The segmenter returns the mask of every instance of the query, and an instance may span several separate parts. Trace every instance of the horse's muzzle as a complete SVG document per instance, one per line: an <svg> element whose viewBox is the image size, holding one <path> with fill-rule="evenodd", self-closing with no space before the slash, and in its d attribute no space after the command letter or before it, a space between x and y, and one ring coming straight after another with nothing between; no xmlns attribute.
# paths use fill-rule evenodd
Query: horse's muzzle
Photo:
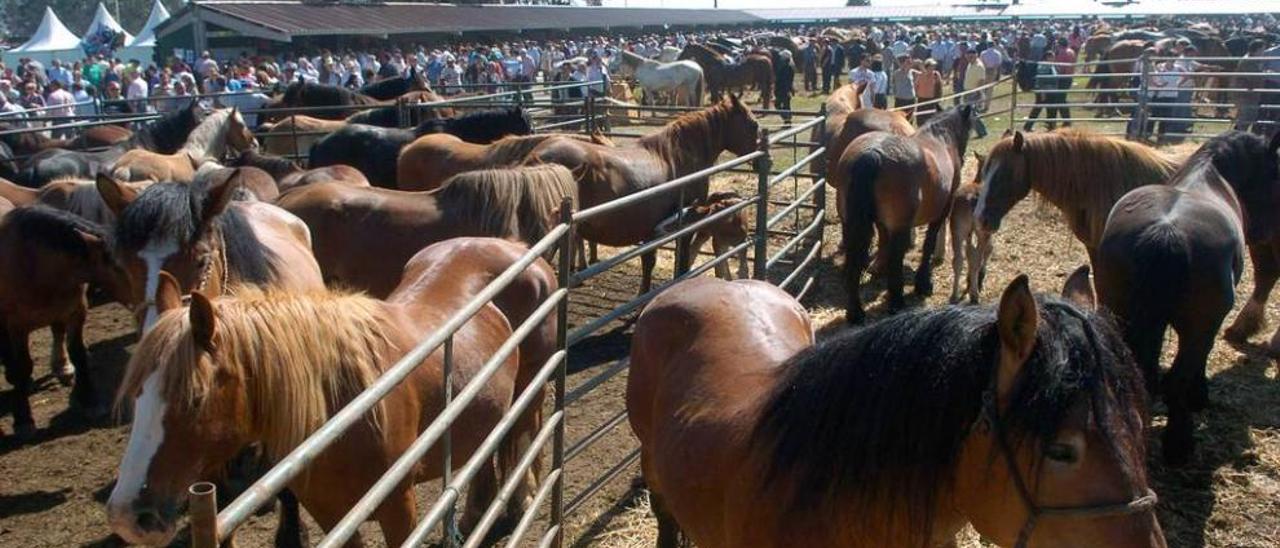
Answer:
<svg viewBox="0 0 1280 548"><path fill-rule="evenodd" d="M154 546L165 546L171 543L177 533L176 522L176 505L156 505L140 502L118 505L108 504L108 520L112 531L128 543L132 544Z"/></svg>

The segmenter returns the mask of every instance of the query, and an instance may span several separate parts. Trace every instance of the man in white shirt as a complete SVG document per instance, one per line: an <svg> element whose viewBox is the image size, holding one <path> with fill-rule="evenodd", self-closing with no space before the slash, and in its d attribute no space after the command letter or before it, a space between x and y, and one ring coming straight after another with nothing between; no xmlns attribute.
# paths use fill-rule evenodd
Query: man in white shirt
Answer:
<svg viewBox="0 0 1280 548"><path fill-rule="evenodd" d="M149 95L149 87L146 81L139 72L135 71L130 73L129 77L130 81L126 93L126 99L134 102L134 107L135 111L140 113L149 111L149 106L146 101Z"/></svg>
<svg viewBox="0 0 1280 548"><path fill-rule="evenodd" d="M48 87L49 92L45 100L48 108L45 115L53 117L70 117L75 115L74 108L75 98L63 86L59 80L51 80ZM62 126L70 123L70 120L57 120L52 123L55 127L51 132L52 138L59 139L71 136L72 132L68 127L59 129L55 126Z"/></svg>
<svg viewBox="0 0 1280 548"><path fill-rule="evenodd" d="M56 81L60 83L64 91L70 86L71 80L71 74L57 58L51 61L51 66L48 70L48 76L50 81Z"/></svg>
<svg viewBox="0 0 1280 548"><path fill-rule="evenodd" d="M27 127L23 121L25 118L25 109L15 101L10 101L6 94L0 93L0 121L10 124L16 128Z"/></svg>

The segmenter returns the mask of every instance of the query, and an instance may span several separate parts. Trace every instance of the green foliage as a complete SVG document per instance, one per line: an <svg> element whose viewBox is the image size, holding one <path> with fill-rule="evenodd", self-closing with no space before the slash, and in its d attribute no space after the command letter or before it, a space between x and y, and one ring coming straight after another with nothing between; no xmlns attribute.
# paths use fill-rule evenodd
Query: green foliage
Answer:
<svg viewBox="0 0 1280 548"><path fill-rule="evenodd" d="M41 21L46 7L51 7L68 29L78 36L82 35L93 18L97 4L97 0L0 0L0 32L5 32L10 41L20 43L33 34ZM152 0L103 0L107 8L128 32L135 34L140 31L150 13ZM182 5L181 0L160 0L171 13L175 13Z"/></svg>

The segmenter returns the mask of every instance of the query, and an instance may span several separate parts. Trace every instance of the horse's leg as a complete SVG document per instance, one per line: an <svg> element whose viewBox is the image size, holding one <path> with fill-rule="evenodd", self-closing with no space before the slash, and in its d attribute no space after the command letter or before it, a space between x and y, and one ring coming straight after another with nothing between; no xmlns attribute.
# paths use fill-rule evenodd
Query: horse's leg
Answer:
<svg viewBox="0 0 1280 548"><path fill-rule="evenodd" d="M968 218L954 212L949 218L949 228L951 235L952 261L953 284L949 302L953 304L958 303L963 299L964 294L970 289L966 287L962 290L961 281L965 266L966 256L971 264L973 260L972 254L966 255L968 240L968 234L971 229L971 223Z"/></svg>
<svg viewBox="0 0 1280 548"><path fill-rule="evenodd" d="M978 233L973 236L976 243L970 242L966 243L969 261L968 280L969 295L971 304L978 304L986 273L986 265L990 258L993 250L992 239L990 233L984 237Z"/></svg>
<svg viewBox="0 0 1280 548"><path fill-rule="evenodd" d="M724 260L725 261L718 262L714 268L716 277L725 280L733 280L728 263L729 258ZM713 256L718 257L727 251L727 246L720 242L713 240L712 244Z"/></svg>
<svg viewBox="0 0 1280 548"><path fill-rule="evenodd" d="M469 486L465 507L458 524L461 531L470 534L479 522L491 501L496 497L498 489L497 458L490 458L485 461ZM498 532L496 529L490 531L488 537L493 539ZM408 496L412 497L411 491Z"/></svg>
<svg viewBox="0 0 1280 548"><path fill-rule="evenodd" d="M84 326L87 314L87 302L83 296L75 312L66 324L67 339L69 356L76 369L75 386L72 393L72 400L90 420L100 419L106 415L106 409L102 404L93 377L93 372L88 363L88 355L83 338Z"/></svg>
<svg viewBox="0 0 1280 548"><path fill-rule="evenodd" d="M1265 324L1265 306L1271 292L1280 275L1280 266L1276 258L1277 249L1273 242L1249 246L1253 264L1255 285L1249 299L1232 324L1224 333L1224 338L1230 342L1243 343L1252 335L1257 333Z"/></svg>
<svg viewBox="0 0 1280 548"><path fill-rule="evenodd" d="M375 517L378 522L388 546L399 546L408 538L417 522L416 511L416 505L413 489L407 486L399 492L391 494L379 507Z"/></svg>
<svg viewBox="0 0 1280 548"><path fill-rule="evenodd" d="M865 317L860 291L860 284L862 276L868 265L870 258L870 249L873 230L873 220L868 216L858 216L854 218L846 218L842 224L844 245L846 259L845 274L848 297L846 308L846 322L853 324L861 323Z"/></svg>
<svg viewBox="0 0 1280 548"><path fill-rule="evenodd" d="M1220 315L1216 321L1203 319L1190 329L1177 330L1179 343L1177 354L1169 374L1165 379L1164 398L1169 410L1169 421L1163 436L1163 454L1166 462L1175 465L1186 463L1194 449L1194 425L1192 413L1203 409L1207 401L1207 389L1204 378L1204 372L1209 353L1212 349L1215 335L1222 319Z"/></svg>
<svg viewBox="0 0 1280 548"><path fill-rule="evenodd" d="M937 235L937 244L932 255L932 263L935 267L943 264L945 260L945 253L947 238L946 231L941 229L941 225ZM939 222L945 222L945 217L943 221Z"/></svg>
<svg viewBox="0 0 1280 548"><path fill-rule="evenodd" d="M63 386L70 386L75 378L76 368L70 364L66 346L66 329L64 325L55 324L50 327L51 331L50 366L51 371Z"/></svg>
<svg viewBox="0 0 1280 548"><path fill-rule="evenodd" d="M278 523L274 544L276 548L302 548L310 545L307 531L300 517L300 506L297 498L290 489L286 488L278 493L277 497L280 503Z"/></svg>
<svg viewBox="0 0 1280 548"><path fill-rule="evenodd" d="M598 244L592 240L589 244L589 256L591 264L599 263L598 250Z"/></svg>
<svg viewBox="0 0 1280 548"><path fill-rule="evenodd" d="M7 331L5 359L5 379L13 388L14 400L12 404L14 435L19 441L28 439L36 432L29 400L34 390L34 383L32 379L32 361L28 347L29 331L9 329Z"/></svg>
<svg viewBox="0 0 1280 548"><path fill-rule="evenodd" d="M674 517L667 508L664 500L659 494L651 490L649 493L650 505L658 524L658 538L656 544L656 548L679 548L681 544L681 534L679 526Z"/></svg>
<svg viewBox="0 0 1280 548"><path fill-rule="evenodd" d="M932 294L933 288L932 280L933 258L936 249L940 249L939 241L943 220L939 220L933 223L929 224L923 246L920 265L916 272L915 287L915 293L920 296L928 296Z"/></svg>
<svg viewBox="0 0 1280 548"><path fill-rule="evenodd" d="M651 288L653 271L656 265L656 250L652 250L641 255L642 269L642 276L641 287L638 295L643 295L649 292Z"/></svg>
<svg viewBox="0 0 1280 548"><path fill-rule="evenodd" d="M893 230L884 225L879 232L882 236L880 254L885 257L887 271L886 283L888 295L888 307L890 312L895 312L905 307L903 266L906 254L911 245L912 235L913 230L910 226ZM927 259L921 267L922 270L927 268ZM916 278L919 280L919 271Z"/></svg>

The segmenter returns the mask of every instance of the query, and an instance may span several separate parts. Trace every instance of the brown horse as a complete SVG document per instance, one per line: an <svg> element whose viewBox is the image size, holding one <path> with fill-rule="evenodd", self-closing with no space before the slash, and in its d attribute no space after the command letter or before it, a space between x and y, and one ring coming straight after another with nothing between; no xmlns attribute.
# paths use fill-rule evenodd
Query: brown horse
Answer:
<svg viewBox="0 0 1280 548"><path fill-rule="evenodd" d="M1095 100L1099 104L1119 103L1120 94L1112 90L1130 87L1133 76L1113 76L1117 74L1132 74L1140 71L1137 60L1148 46L1148 42L1141 40L1121 40L1111 44L1101 59L1104 63L1096 65L1093 74L1088 80L1087 88L1100 90ZM1098 112L1101 116L1111 112L1120 112L1116 107L1098 106Z"/></svg>
<svg viewBox="0 0 1280 548"><path fill-rule="evenodd" d="M974 209L979 225L980 246L990 249L989 240L1007 213L1033 189L1060 210L1069 228L1092 256L1102 236L1107 217L1116 201L1136 187L1163 183L1180 167L1181 161L1143 144L1071 129L1063 129L1054 132L1026 134L1019 132L994 144L980 174L983 188ZM981 254L979 260L984 266L988 256Z"/></svg>
<svg viewBox="0 0 1280 548"><path fill-rule="evenodd" d="M125 181L136 181L143 180L191 183L198 168L207 161L219 161L227 150L231 150L237 153L258 146L237 108L214 110L191 133L183 147L176 154L166 155L143 149L136 149L125 152L113 165L111 172L114 178Z"/></svg>
<svg viewBox="0 0 1280 548"><path fill-rule="evenodd" d="M290 292L249 289L212 301L199 292L193 293L190 308L182 308L177 284L166 278L158 297L163 314L132 357L117 399L134 407L133 428L107 508L111 529L130 543L167 544L177 534L178 506L191 482L218 475L234 455L256 442L272 461L284 456L370 385L422 339L439 328L472 297L470 277L454 264L406 271L402 286L385 301L320 289ZM323 529L330 530L435 418L444 404L443 350L429 356L373 410L324 451L288 487ZM516 354L504 361L452 426L452 460L466 463L511 404L518 370ZM483 308L453 336L452 391L458 394L511 334L510 323L491 303ZM442 467L443 451L437 446L374 513L388 545L403 543L418 519L412 484L436 478ZM473 525L497 491L499 458L488 457L469 489L463 525ZM358 534L349 544L362 545Z"/></svg>
<svg viewBox="0 0 1280 548"><path fill-rule="evenodd" d="M1206 142L1166 184L1143 186L1128 193L1115 204L1096 252L1097 286L1102 302L1116 314L1153 393L1161 390L1169 410L1169 422L1162 439L1165 459L1174 465L1188 461L1194 448L1192 414L1208 406L1206 362L1224 317L1234 306L1235 287L1242 275L1245 244L1251 245L1259 274L1255 294L1241 316L1247 326L1249 315L1260 316L1266 296L1275 282L1275 243L1280 232L1273 214L1280 203L1280 166L1276 165L1280 137L1269 143L1244 132L1227 132ZM1160 381L1160 358L1166 330L1171 327L1177 333L1178 351L1169 373Z"/></svg>
<svg viewBox="0 0 1280 548"><path fill-rule="evenodd" d="M617 199L710 167L725 150L740 156L756 151L758 125L751 111L732 94L725 99L705 110L684 114L661 130L619 147L600 145L572 139L554 139L546 141L530 154L528 162L558 164L569 168L578 182L581 207L585 209ZM709 181L704 180L678 191L662 193L615 211L605 213L585 221L577 227L577 234L587 241L612 246L630 245L651 239L658 224L681 209L707 197ZM650 270L655 258L647 256L644 269ZM642 282L641 293L648 292L648 276ZM680 257L677 264L688 264L688 257Z"/></svg>
<svg viewBox="0 0 1280 548"><path fill-rule="evenodd" d="M713 102L720 100L723 94L735 89L743 89L754 86L760 93L761 107L767 109L771 106L774 77L772 61L768 55L756 54L747 54L740 63L732 64L727 61L724 56L704 44L688 44L677 59L682 60L692 60L701 66L704 72L708 91Z"/></svg>
<svg viewBox="0 0 1280 548"><path fill-rule="evenodd" d="M310 169L289 175L279 180L278 185L279 193L283 194L291 189L321 182L332 181L355 187L370 187L371 184L364 174L357 169L346 165L335 165Z"/></svg>
<svg viewBox="0 0 1280 548"><path fill-rule="evenodd" d="M843 220L845 211L843 196L849 184L848 173L840 168L839 160L850 144L861 135L873 132L886 132L907 138L917 131L902 111L887 111L876 109L859 109L847 114L840 126L840 130L825 141L827 148L826 158L829 168L826 174L826 183L836 191L838 213ZM851 86L846 86L840 89L858 89Z"/></svg>
<svg viewBox="0 0 1280 548"><path fill-rule="evenodd" d="M112 146L127 140L132 136L133 132L126 128L114 125L100 125L82 129L80 135L71 139L52 139L37 131L0 135L0 141L9 146L16 157L24 158L46 149L57 148L76 150ZM0 122L0 132L18 129L11 124Z"/></svg>
<svg viewBox="0 0 1280 548"><path fill-rule="evenodd" d="M533 150L547 140L559 138L565 135L552 133L535 135L506 137L487 145L470 143L450 134L432 134L423 136L404 146L399 155L396 171L398 189L408 191L429 191L438 188L451 177L464 172L475 170L513 167L522 164Z"/></svg>
<svg viewBox="0 0 1280 548"><path fill-rule="evenodd" d="M146 332L157 318L156 302L160 272L165 270L177 279L184 291L197 290L213 296L236 291L244 285L302 291L324 287L322 276L311 250L311 237L306 225L287 211L266 203L244 200L252 197L239 186L238 176L233 169L224 179L211 178L191 185L180 183L156 183L136 195L109 178L100 177L96 185L104 200L117 216L114 244L133 281L132 304L139 306L140 323Z"/></svg>
<svg viewBox="0 0 1280 548"><path fill-rule="evenodd" d="M115 215L102 199L96 188L96 180L62 179L52 181L38 189L31 189L0 179L0 195L16 206L23 206L39 204L69 212L100 225L114 225ZM148 181L136 182L118 182L126 192L136 195L152 183Z"/></svg>
<svg viewBox="0 0 1280 548"><path fill-rule="evenodd" d="M710 240L714 256L719 256L745 241L749 237L751 230L747 223L745 210L741 210L720 221L712 223L697 231L692 240L690 248L691 254L683 268L691 267L694 256L698 254L707 241ZM733 191L723 191L711 194L660 223L655 229L655 235L660 236L675 232L679 226L693 224L743 202L741 195ZM743 248L737 257L738 263L736 278L741 279L749 278L747 250ZM722 261L713 268L717 277L724 280L734 280L736 275L730 272L728 261ZM643 275L651 279L652 265L645 268ZM653 259L641 259L649 262L657 262Z"/></svg>
<svg viewBox="0 0 1280 548"><path fill-rule="evenodd" d="M852 83L835 89L828 97L825 103L825 124L814 127L810 136L810 140L826 148L825 154L812 161L811 173L826 176L830 181L829 169L834 166L847 145L852 139L841 144L832 142L836 137L842 134L846 119L854 112L862 109L861 97L866 85L865 83L856 85ZM888 129L878 129L883 132Z"/></svg>
<svg viewBox="0 0 1280 548"><path fill-rule="evenodd" d="M27 439L36 431L28 398L35 392L32 377L33 365L28 346L29 335L34 330L48 326L55 332L55 341L65 335L71 362L75 368L75 385L71 398L72 404L93 419L103 417L105 409L93 378L83 337L84 325L88 308L86 293L89 283L102 288L109 297L126 303L129 297L129 278L112 254L110 233L106 228L69 213L38 205L13 209L0 218L0 361L4 362L6 379L14 389L13 410L15 434L21 439Z"/></svg>
<svg viewBox="0 0 1280 548"><path fill-rule="evenodd" d="M1146 477L1144 426L1147 414L1139 373L1109 319L1055 298L1033 298L1023 275L1007 287L999 307L952 307L901 314L811 347L813 339L805 310L784 292L759 282L686 281L657 297L639 317L633 339L627 395L628 417L641 446L641 466L658 523L658 547L675 548L684 537L702 548L812 546L947 546L968 522L985 538L1004 546L1095 546L1163 548L1166 542L1153 510L1155 499ZM1068 289L1083 302L1092 302L1087 282L1074 275Z"/></svg>
<svg viewBox="0 0 1280 548"><path fill-rule="evenodd" d="M977 305L985 276L985 263L979 258L989 256L990 251L983 246L990 246L990 238L983 239L978 237L978 224L974 212L982 189L981 176L987 157L975 152L977 167L974 180L962 185L956 190L949 220L949 231L951 236L953 277L952 292L949 301L953 304L960 303L967 294L970 303ZM962 277L966 282L961 283Z"/></svg>
<svg viewBox="0 0 1280 548"><path fill-rule="evenodd" d="M346 120L334 120L303 115L291 115L279 122L262 123L259 127L262 146L267 153L294 158L305 158L312 145L327 135L346 126Z"/></svg>
<svg viewBox="0 0 1280 548"><path fill-rule="evenodd" d="M254 167L225 167L218 163L210 161L205 163L197 170L193 179L195 183L208 180L236 179L235 184L246 191L259 201L272 202L279 196L279 190L275 179L264 170Z"/></svg>
<svg viewBox="0 0 1280 548"><path fill-rule="evenodd" d="M871 239L874 230L881 243L881 259L886 267L889 308L894 311L904 307L902 263L912 243L914 226L929 225L922 249L922 261L916 271L915 292L925 297L932 293L932 260L940 231L949 214L955 190L960 186L960 173L975 111L970 105L964 105L934 116L912 136L907 137L885 132L875 132L862 135L850 144L840 159L838 169L848 173L849 190L844 196L846 215L842 222L847 263L845 270L849 293L846 317L850 323L860 323L865 317L860 290L862 274L869 264Z"/></svg>
<svg viewBox="0 0 1280 548"><path fill-rule="evenodd" d="M1085 58L1085 62L1090 62L1103 59L1104 55L1111 46L1113 41L1112 35L1108 33L1098 33L1090 36L1085 42L1082 48Z"/></svg>
<svg viewBox="0 0 1280 548"><path fill-rule="evenodd" d="M315 254L327 281L382 297L394 289L406 262L425 246L451 238L466 236L487 236L536 243L558 222L553 214L566 196L577 201L578 187L569 171L557 165L527 168L473 171L458 175L434 192L410 192L370 187L355 187L345 183L323 182L297 188L282 195L276 204L302 219L313 234Z"/></svg>

